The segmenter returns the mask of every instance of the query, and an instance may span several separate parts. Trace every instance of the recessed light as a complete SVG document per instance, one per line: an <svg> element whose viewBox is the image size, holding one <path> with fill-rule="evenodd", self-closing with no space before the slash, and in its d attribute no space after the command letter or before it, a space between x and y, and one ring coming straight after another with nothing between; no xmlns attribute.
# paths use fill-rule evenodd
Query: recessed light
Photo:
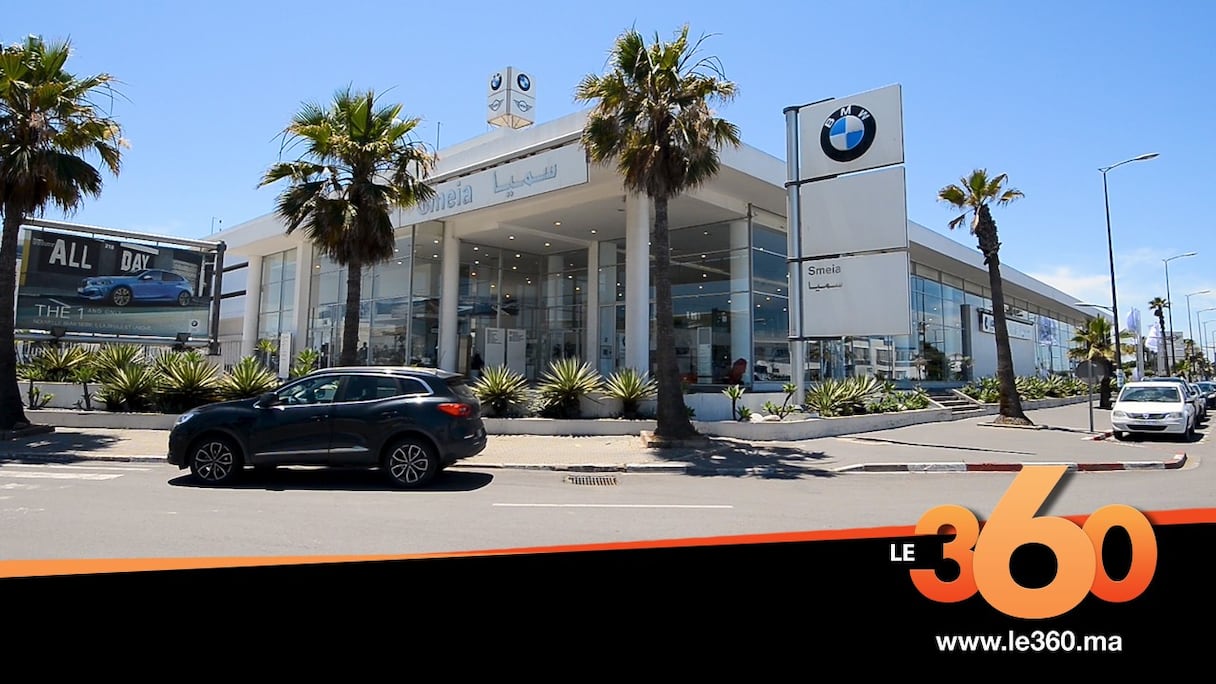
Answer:
<svg viewBox="0 0 1216 684"><path fill-rule="evenodd" d="M434 258L438 258L438 254L433 254L432 257Z"/></svg>
<svg viewBox="0 0 1216 684"><path fill-rule="evenodd" d="M590 232L592 234L597 234L597 230L595 229L591 229Z"/></svg>
<svg viewBox="0 0 1216 684"><path fill-rule="evenodd" d="M554 224L555 226L559 226L561 225L561 221L555 221Z"/></svg>
<svg viewBox="0 0 1216 684"><path fill-rule="evenodd" d="M472 272L470 273L471 277L475 277L477 276L476 272Z"/></svg>
<svg viewBox="0 0 1216 684"><path fill-rule="evenodd" d="M515 258L521 258L521 254L520 253L516 253L515 256Z"/></svg>
<svg viewBox="0 0 1216 684"><path fill-rule="evenodd" d="M435 245L440 243L440 240L436 239L433 241Z"/></svg>
<svg viewBox="0 0 1216 684"><path fill-rule="evenodd" d="M516 270L519 268L516 266L512 266L512 270Z"/></svg>
<svg viewBox="0 0 1216 684"><path fill-rule="evenodd" d="M703 274L703 278L707 278L708 276L707 274Z"/></svg>
<svg viewBox="0 0 1216 684"><path fill-rule="evenodd" d="M545 241L544 246L547 247L551 246L551 243Z"/></svg>
<svg viewBox="0 0 1216 684"><path fill-rule="evenodd" d="M473 251L479 251L479 247L475 246L473 247Z"/></svg>
<svg viewBox="0 0 1216 684"><path fill-rule="evenodd" d="M475 260L475 265L479 265L479 260Z"/></svg>
<svg viewBox="0 0 1216 684"><path fill-rule="evenodd" d="M704 233L703 234L708 236L709 235L709 231L704 231Z"/></svg>
<svg viewBox="0 0 1216 684"><path fill-rule="evenodd" d="M511 235L507 238L510 240L514 240L515 238L515 236Z"/></svg>

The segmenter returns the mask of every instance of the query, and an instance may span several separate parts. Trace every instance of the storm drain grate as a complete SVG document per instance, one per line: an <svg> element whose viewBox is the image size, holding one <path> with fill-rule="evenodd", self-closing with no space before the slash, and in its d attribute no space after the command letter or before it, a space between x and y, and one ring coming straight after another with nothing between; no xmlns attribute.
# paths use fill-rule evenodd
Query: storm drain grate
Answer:
<svg viewBox="0 0 1216 684"><path fill-rule="evenodd" d="M607 486L613 486L618 484L616 476L588 475L569 475L564 478L566 483L578 485Z"/></svg>

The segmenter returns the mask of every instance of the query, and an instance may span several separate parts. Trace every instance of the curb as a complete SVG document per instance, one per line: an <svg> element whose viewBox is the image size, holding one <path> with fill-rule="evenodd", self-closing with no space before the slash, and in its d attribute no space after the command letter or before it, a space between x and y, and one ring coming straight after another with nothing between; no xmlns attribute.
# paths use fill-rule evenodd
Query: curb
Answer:
<svg viewBox="0 0 1216 684"><path fill-rule="evenodd" d="M974 463L952 462L892 464L860 464L845 466L834 471L842 473L862 472L1018 472L1026 466L1049 465L1066 465L1069 472L1099 472L1129 470L1169 470L1181 468L1187 461L1186 453L1179 453L1169 460L1163 461L1131 461L1092 463L1054 463L1044 462L1022 463Z"/></svg>
<svg viewBox="0 0 1216 684"><path fill-rule="evenodd" d="M79 461L108 461L142 463L167 463L166 455L112 455L78 454L71 453L63 454L49 454L36 452L22 453L5 452L0 454L0 462L13 460L49 462L54 463L67 463Z"/></svg>

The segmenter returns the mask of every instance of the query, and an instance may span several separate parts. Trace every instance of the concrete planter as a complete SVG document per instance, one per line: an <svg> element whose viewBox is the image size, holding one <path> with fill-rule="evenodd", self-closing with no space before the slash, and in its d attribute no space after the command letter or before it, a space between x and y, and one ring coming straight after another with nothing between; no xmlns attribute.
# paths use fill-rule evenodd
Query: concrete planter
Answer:
<svg viewBox="0 0 1216 684"><path fill-rule="evenodd" d="M866 415L795 420L752 422L728 421L694 421L694 425L701 434L751 440L778 441L791 441L860 433L918 424L951 420L950 409L931 408L916 410Z"/></svg>
<svg viewBox="0 0 1216 684"><path fill-rule="evenodd" d="M642 430L654 430L657 423L653 420L628 420L608 418L558 419L540 418L483 418L487 433L493 435L535 435L558 436L578 436L639 435Z"/></svg>
<svg viewBox="0 0 1216 684"><path fill-rule="evenodd" d="M48 394L52 395L51 401L43 408L75 409L79 401L83 406L84 390L83 385L77 383L36 381L32 384L44 397ZM29 403L29 380L19 381L19 386L23 403ZM90 383L90 392L96 392L101 385Z"/></svg>
<svg viewBox="0 0 1216 684"><path fill-rule="evenodd" d="M1022 400L1023 410L1030 410L1056 407L1088 402L1089 398L1087 394L1078 396L1055 398L1047 398L1036 400ZM965 418L980 415L994 415L999 413L999 403L980 403L973 404L980 410L956 416L954 418ZM1095 392L1093 399L1096 405L1098 400L1098 396Z"/></svg>
<svg viewBox="0 0 1216 684"><path fill-rule="evenodd" d="M91 411L44 410L28 412L27 417L33 423L69 428L142 429L166 430L171 429L177 418L177 414L128 413L99 410Z"/></svg>

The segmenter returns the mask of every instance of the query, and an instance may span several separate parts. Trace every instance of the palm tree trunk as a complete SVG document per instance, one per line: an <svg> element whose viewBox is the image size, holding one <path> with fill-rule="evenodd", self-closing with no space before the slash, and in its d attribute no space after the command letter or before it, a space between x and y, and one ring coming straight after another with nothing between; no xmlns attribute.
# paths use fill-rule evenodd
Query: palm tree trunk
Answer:
<svg viewBox="0 0 1216 684"><path fill-rule="evenodd" d="M995 223L990 214L986 204L979 209L979 224L976 231L981 251L984 255L989 274L995 333L999 395L999 413L1002 422L1026 425L1033 424L1025 415L1017 391L1003 296L1003 281L1000 273L999 250L999 240Z"/></svg>
<svg viewBox="0 0 1216 684"><path fill-rule="evenodd" d="M651 243L651 253L654 258L655 318L657 367L656 436L663 439L687 439L698 434L690 421L684 401L675 354L674 329L674 317L670 268L670 241L668 219L668 199L664 196L654 197L655 218Z"/></svg>
<svg viewBox="0 0 1216 684"><path fill-rule="evenodd" d="M8 430L28 423L24 410L17 374L17 366L14 317L6 315L0 321L0 429ZM16 310L16 275L17 246L24 215L12 202L4 206L3 232L0 238L0 311Z"/></svg>
<svg viewBox="0 0 1216 684"><path fill-rule="evenodd" d="M367 360L358 358L362 271L362 263L357 260L352 260L347 265L346 299L342 340L339 362L340 366L362 365Z"/></svg>

